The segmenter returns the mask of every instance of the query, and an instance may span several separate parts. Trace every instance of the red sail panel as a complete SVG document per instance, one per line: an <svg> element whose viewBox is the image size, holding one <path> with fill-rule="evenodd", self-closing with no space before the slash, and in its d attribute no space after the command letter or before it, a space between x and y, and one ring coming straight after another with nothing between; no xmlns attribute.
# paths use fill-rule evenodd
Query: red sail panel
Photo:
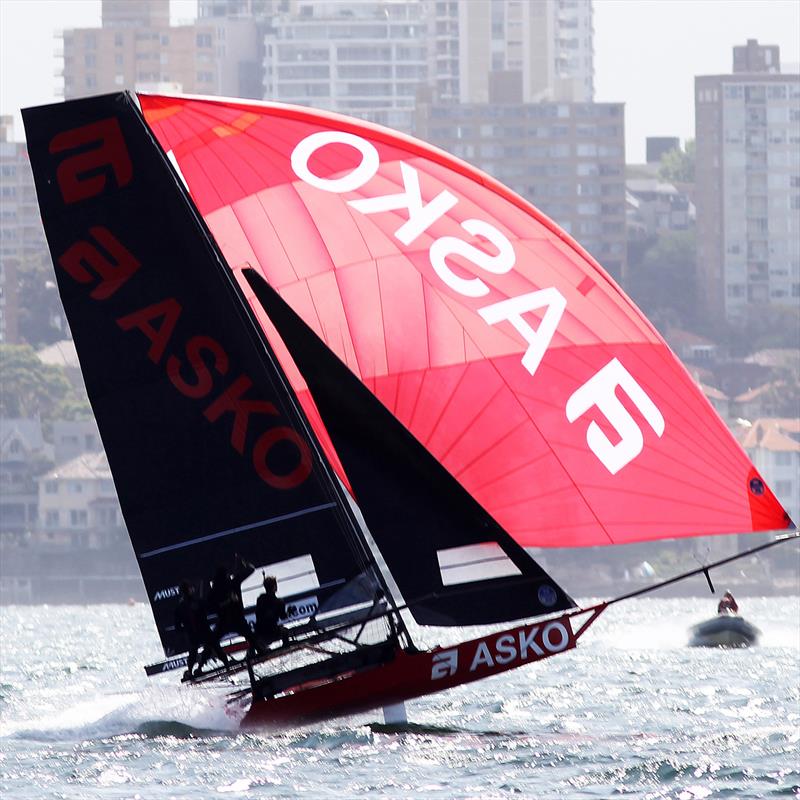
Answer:
<svg viewBox="0 0 800 800"><path fill-rule="evenodd" d="M787 516L691 377L643 315L590 255L532 206L483 173L428 145L388 130L337 115L281 105L141 95L144 114L160 144L169 153L232 269L256 268L379 399L521 545L532 546L578 546L784 528ZM246 283L240 280L326 446L330 447L304 384Z"/></svg>

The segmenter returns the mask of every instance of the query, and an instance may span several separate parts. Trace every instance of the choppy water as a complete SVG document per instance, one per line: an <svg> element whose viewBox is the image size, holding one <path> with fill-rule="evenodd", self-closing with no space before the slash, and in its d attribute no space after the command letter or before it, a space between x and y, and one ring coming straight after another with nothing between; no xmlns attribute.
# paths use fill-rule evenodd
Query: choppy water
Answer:
<svg viewBox="0 0 800 800"><path fill-rule="evenodd" d="M176 685L175 674L147 680L141 666L161 656L148 608L141 606L0 608L2 640L0 686L0 796L9 800L93 799L353 797L434 798L670 798L674 799L800 797L800 598L745 599L742 612L764 631L761 646L748 650L706 650L685 648L686 627L710 615L714 601L641 599L612 608L587 633L576 651L482 682L409 703L409 726L398 730L379 724L380 713L280 733L240 734L216 692ZM443 641L452 631L434 633Z"/></svg>

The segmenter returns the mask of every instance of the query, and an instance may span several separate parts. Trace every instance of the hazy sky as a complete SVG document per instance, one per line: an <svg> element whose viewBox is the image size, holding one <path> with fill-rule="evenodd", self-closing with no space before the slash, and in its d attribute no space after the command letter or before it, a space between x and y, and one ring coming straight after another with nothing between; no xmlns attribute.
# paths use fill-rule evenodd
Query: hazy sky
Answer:
<svg viewBox="0 0 800 800"><path fill-rule="evenodd" d="M733 46L754 37L764 44L780 45L782 65L800 63L800 2L796 0L594 0L596 100L626 102L626 157L629 162L643 161L646 135L675 135L685 139L694 136L693 76L731 72ZM100 25L100 0L0 0L0 109L3 114L16 113L21 106L54 102L56 29ZM172 0L173 20L189 20L196 12L195 0ZM16 136L22 138L21 125L17 125Z"/></svg>

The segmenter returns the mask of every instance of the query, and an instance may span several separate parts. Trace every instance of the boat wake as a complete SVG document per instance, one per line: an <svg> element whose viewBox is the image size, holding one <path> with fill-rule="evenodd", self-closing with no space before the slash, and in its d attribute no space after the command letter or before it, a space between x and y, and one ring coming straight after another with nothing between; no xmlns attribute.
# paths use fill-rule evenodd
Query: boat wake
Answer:
<svg viewBox="0 0 800 800"><path fill-rule="evenodd" d="M15 722L11 721L3 725L2 736L39 741L59 741L75 739L102 739L128 735L140 735L150 738L165 736L188 738L230 734L239 731L240 715L234 715L226 705L224 693L190 691L181 687L153 687L136 693L102 695L68 706L57 713L47 712L40 717Z"/></svg>

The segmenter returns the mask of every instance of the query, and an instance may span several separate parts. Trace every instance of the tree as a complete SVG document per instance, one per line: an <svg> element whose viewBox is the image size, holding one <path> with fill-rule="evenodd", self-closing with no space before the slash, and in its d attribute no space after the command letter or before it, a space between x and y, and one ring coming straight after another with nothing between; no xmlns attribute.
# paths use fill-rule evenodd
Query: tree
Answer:
<svg viewBox="0 0 800 800"><path fill-rule="evenodd" d="M52 265L47 252L40 256L26 259L20 265L18 274L19 317L18 322L20 337L34 347L39 347L50 344L64 337L64 333L56 321L65 317L59 297Z"/></svg>
<svg viewBox="0 0 800 800"><path fill-rule="evenodd" d="M46 423L56 419L78 419L90 416L91 411L84 393L74 390L61 367L42 364L32 347L25 345L0 345L0 416L7 417L39 418Z"/></svg>
<svg viewBox="0 0 800 800"><path fill-rule="evenodd" d="M743 357L767 348L797 348L800 337L800 310L796 305L754 304L749 307L743 319L734 321L722 321L708 326L708 334L717 340L728 342L733 357Z"/></svg>
<svg viewBox="0 0 800 800"><path fill-rule="evenodd" d="M695 140L691 139L686 142L685 150L674 148L663 155L661 159L661 165L659 171L659 175L663 180L681 183L693 183L695 179Z"/></svg>
<svg viewBox="0 0 800 800"><path fill-rule="evenodd" d="M656 326L675 326L693 328L695 321L696 288L695 283L695 235L693 230L663 232L644 253L638 264L631 264L625 289Z"/></svg>

